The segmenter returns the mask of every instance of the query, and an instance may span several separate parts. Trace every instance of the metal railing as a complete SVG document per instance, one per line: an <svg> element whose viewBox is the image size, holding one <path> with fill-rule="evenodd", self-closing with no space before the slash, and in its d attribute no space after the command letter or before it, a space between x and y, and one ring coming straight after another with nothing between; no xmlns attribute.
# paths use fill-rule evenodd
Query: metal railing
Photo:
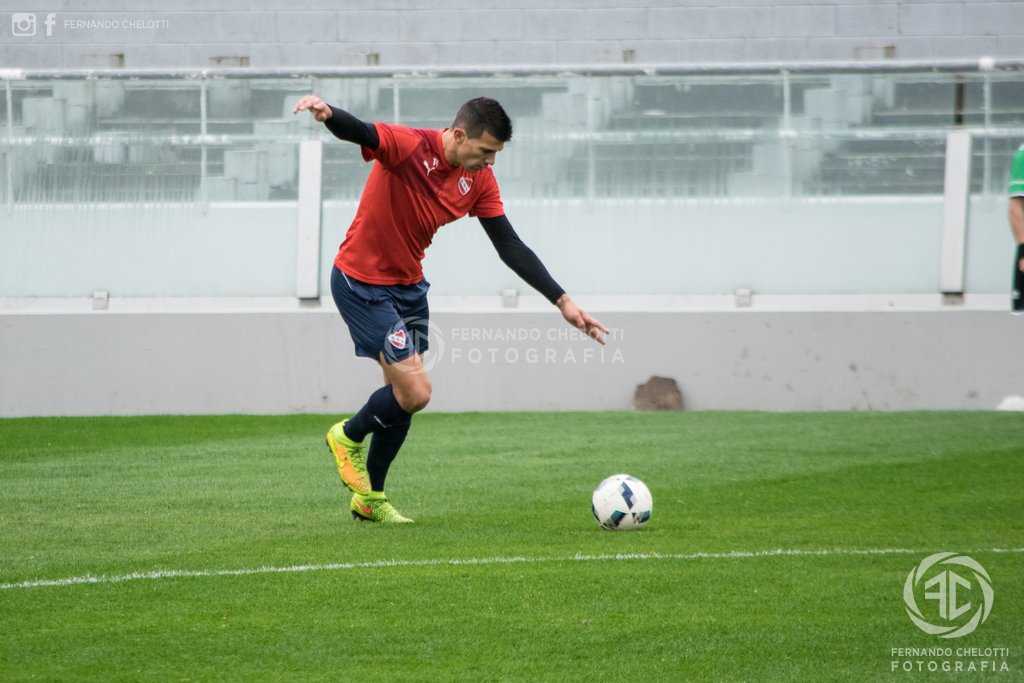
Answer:
<svg viewBox="0 0 1024 683"><path fill-rule="evenodd" d="M943 148L949 130L967 127L982 144L976 145L972 191L997 192L1010 155L1024 135L1024 61L985 60L792 62L679 65L611 65L405 68L359 67L309 69L160 69L0 70L4 90L4 203L119 201L293 200L297 191L298 142L325 135L321 127L286 113L286 100L315 91L368 119L442 127L464 97L477 92L492 92L509 107L518 128L513 149L528 152L501 172L505 193L518 197L627 197L832 196L848 194L939 194ZM325 197L356 198L365 174L359 160L327 150Z"/></svg>

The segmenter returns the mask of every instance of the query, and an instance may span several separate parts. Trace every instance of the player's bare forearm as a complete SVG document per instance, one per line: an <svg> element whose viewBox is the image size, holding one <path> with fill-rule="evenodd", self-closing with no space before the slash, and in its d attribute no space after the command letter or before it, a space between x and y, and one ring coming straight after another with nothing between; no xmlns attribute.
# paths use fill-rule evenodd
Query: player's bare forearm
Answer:
<svg viewBox="0 0 1024 683"><path fill-rule="evenodd" d="M589 336L602 345L606 343L604 335L609 333L609 329L598 320L576 305L567 294L562 294L556 302L558 308L567 322Z"/></svg>
<svg viewBox="0 0 1024 683"><path fill-rule="evenodd" d="M1009 201L1009 220L1015 241L1017 245L1024 245L1024 197L1011 197ZM1018 264L1019 270L1024 271L1024 258L1021 258Z"/></svg>
<svg viewBox="0 0 1024 683"><path fill-rule="evenodd" d="M1015 240L1017 244L1024 244L1024 197L1011 197L1009 201L1009 218L1010 224Z"/></svg>

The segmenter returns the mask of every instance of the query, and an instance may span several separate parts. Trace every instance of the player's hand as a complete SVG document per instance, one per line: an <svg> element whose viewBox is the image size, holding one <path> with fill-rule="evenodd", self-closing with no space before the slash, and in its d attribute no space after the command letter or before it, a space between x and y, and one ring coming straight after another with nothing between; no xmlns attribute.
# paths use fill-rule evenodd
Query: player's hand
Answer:
<svg viewBox="0 0 1024 683"><path fill-rule="evenodd" d="M332 117L332 111L329 105L316 95L305 95L296 104L292 114L296 114L302 111L310 111L315 120L321 123Z"/></svg>
<svg viewBox="0 0 1024 683"><path fill-rule="evenodd" d="M606 342L602 333L609 334L609 329L575 304L567 295L563 294L556 304L567 322L592 338L604 346Z"/></svg>

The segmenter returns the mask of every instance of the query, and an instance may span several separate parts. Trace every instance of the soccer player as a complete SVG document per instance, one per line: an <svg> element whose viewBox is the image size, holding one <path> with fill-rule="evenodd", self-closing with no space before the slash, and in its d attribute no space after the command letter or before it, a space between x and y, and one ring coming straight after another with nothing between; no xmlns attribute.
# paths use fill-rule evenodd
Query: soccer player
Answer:
<svg viewBox="0 0 1024 683"><path fill-rule="evenodd" d="M1017 247L1014 265L1014 274L1011 305L1013 314L1024 315L1024 144L1018 150L1013 158L1009 188L1009 221Z"/></svg>
<svg viewBox="0 0 1024 683"><path fill-rule="evenodd" d="M534 252L520 240L506 216L491 166L513 133L510 119L497 101L483 97L468 101L459 109L450 128L429 130L384 123L368 123L312 94L299 99L293 112L308 111L339 139L360 145L364 161L374 161L355 216L335 258L331 281L332 295L355 344L356 355L378 361L383 371L384 385L371 394L363 407L354 416L331 427L326 437L345 485L354 492L349 507L355 519L384 523L412 522L393 507L384 493L385 478L408 433L412 415L426 407L432 388L421 357L428 347L428 284L423 277L421 261L438 228L465 215L476 216L504 263L556 306L567 322L602 344L609 329L576 305L552 277ZM364 440L372 434L368 449Z"/></svg>

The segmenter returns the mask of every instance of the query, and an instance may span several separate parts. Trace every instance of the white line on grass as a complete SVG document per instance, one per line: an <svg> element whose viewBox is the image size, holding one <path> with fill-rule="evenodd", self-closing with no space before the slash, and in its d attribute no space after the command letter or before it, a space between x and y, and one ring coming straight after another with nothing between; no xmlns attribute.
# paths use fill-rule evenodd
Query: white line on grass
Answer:
<svg viewBox="0 0 1024 683"><path fill-rule="evenodd" d="M567 562L667 560L744 559L776 557L876 556L881 555L923 555L934 550L898 548L862 549L780 549L766 550L680 553L676 554L644 553L577 555L561 557L528 557L524 556L407 560L386 560L362 562L296 565L288 566L267 566L252 568L196 570L159 570L110 576L97 576L89 575L56 579L47 579L0 584L0 590L71 586L91 584L112 584L145 580L263 575L401 567L466 566ZM965 551L969 554L1000 553L1024 553L1024 548L992 548Z"/></svg>

